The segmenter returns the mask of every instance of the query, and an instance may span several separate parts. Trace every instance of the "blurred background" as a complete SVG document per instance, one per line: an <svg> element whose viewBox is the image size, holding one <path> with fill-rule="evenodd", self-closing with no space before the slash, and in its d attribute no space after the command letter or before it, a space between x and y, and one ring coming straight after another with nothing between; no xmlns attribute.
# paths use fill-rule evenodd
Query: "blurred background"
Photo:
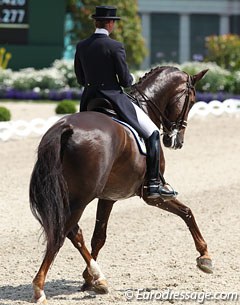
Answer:
<svg viewBox="0 0 240 305"><path fill-rule="evenodd" d="M240 95L240 0L113 0L0 0L0 98L29 99L79 99L80 94L76 89L81 89L76 81L73 69L73 61L76 45L78 41L87 37L94 31L94 25L91 16L97 5L115 5L118 10L117 14L121 17L111 37L124 43L127 55L127 63L137 79L153 66L169 64L177 66L188 73L192 74L208 67L209 71L204 80L198 84L197 90L201 100L208 101L215 98L221 101L229 96Z"/></svg>
<svg viewBox="0 0 240 305"><path fill-rule="evenodd" d="M118 39L123 40L126 45L135 43L137 38L140 51L128 47L129 59L133 57L132 52L139 52L138 59L129 63L133 66L143 69L147 69L156 64L168 61L181 63L194 60L201 61L207 56L205 38L212 35L235 34L240 35L240 0L148 0L128 1L112 1L50 0L0 0L0 47L4 47L12 56L9 64L9 68L16 69L30 67L41 68L50 66L55 59L65 58L69 59L73 58L76 44L79 39L87 36L92 26L90 15L94 12L95 5L111 4L118 6L118 13L122 18L118 31ZM137 36L134 41L132 37L132 33Z"/></svg>

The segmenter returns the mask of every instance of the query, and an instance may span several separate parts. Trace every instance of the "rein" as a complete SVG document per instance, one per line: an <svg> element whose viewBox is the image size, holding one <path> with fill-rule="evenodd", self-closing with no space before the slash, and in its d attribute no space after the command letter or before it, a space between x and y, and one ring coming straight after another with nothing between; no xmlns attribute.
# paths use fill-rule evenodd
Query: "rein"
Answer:
<svg viewBox="0 0 240 305"><path fill-rule="evenodd" d="M183 91L181 95L175 100L175 102L179 101L181 97L185 94L186 94L184 104L181 112L176 122L171 122L167 117L164 112L161 111L161 110L136 84L133 86L143 98L143 100L139 101L138 102L138 103L144 111L145 111L142 106L142 103L146 103L150 108L157 118L157 120L160 116L160 121L162 125L164 130L170 133L175 129L181 130L182 129L187 127L187 122L185 119L186 114L188 110L190 101L189 97L190 93L190 90L194 89L194 87L191 82L191 78L188 74L188 79L186 83L186 87ZM157 110L158 114L157 116L156 112Z"/></svg>

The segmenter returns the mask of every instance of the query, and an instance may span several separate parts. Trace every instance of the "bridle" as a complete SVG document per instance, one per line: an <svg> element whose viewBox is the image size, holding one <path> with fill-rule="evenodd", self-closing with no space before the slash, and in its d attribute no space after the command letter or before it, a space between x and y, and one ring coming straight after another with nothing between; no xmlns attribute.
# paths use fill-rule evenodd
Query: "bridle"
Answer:
<svg viewBox="0 0 240 305"><path fill-rule="evenodd" d="M191 101L190 100L190 92L191 90L195 90L194 86L192 85L191 76L188 75L188 79L186 83L186 87L174 101L175 102L179 101L185 94L185 100L183 106L183 107L179 116L175 122L170 121L167 117L165 113L161 111L161 110L136 84L134 85L133 86L141 96L142 96L143 100L137 100L138 105L146 112L144 109L143 104L147 104L151 110L158 120L160 119L160 121L162 125L164 133L166 133L170 134L175 130L179 131L187 127L186 115L189 109Z"/></svg>

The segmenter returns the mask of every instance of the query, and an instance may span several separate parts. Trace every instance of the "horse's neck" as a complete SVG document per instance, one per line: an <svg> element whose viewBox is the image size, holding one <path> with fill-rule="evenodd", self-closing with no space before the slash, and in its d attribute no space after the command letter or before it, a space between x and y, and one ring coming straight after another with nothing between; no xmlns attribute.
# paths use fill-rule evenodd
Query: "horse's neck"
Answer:
<svg viewBox="0 0 240 305"><path fill-rule="evenodd" d="M154 82L153 80L153 84L149 85L144 84L139 84L138 86L138 90L137 90L133 92L133 96L138 100L139 100L141 105L142 105L143 109L154 123L159 127L160 127L160 112L163 113L166 107L166 105L169 99L169 92L168 88L164 87L154 88Z"/></svg>

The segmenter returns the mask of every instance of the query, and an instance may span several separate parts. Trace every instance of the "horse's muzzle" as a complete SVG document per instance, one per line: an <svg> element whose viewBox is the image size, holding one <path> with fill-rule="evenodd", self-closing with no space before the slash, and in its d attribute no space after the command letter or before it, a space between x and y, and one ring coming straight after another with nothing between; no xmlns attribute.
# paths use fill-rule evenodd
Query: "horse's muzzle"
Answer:
<svg viewBox="0 0 240 305"><path fill-rule="evenodd" d="M164 134L163 139L163 143L165 147L173 149L181 149L183 145L183 139L179 132L175 132L175 133L168 135L170 134Z"/></svg>

